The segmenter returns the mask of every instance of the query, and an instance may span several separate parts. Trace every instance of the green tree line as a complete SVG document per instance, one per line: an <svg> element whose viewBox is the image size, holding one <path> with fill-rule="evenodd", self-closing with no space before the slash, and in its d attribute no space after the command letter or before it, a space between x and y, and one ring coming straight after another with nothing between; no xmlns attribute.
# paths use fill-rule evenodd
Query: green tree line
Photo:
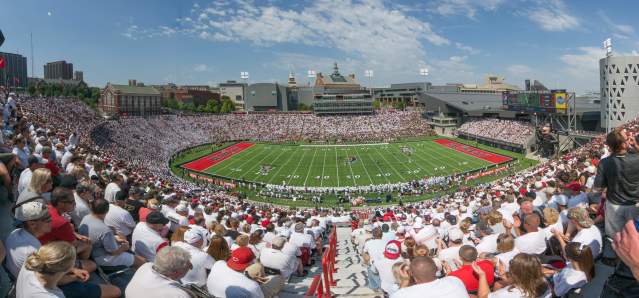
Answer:
<svg viewBox="0 0 639 298"><path fill-rule="evenodd" d="M73 85L52 84L42 83L39 84L29 83L26 91L32 96L39 95L49 97L57 97L61 96L78 98L93 107L95 107L101 95L100 92L100 88L96 87L88 87L82 84L73 86Z"/></svg>
<svg viewBox="0 0 639 298"><path fill-rule="evenodd" d="M230 113L235 111L235 106L233 102L227 96L223 96L221 100L211 99L206 102L206 104L200 105L196 105L193 103L188 103L178 102L172 95L171 98L165 102L164 101L164 106L171 109L183 110L195 112L206 113Z"/></svg>

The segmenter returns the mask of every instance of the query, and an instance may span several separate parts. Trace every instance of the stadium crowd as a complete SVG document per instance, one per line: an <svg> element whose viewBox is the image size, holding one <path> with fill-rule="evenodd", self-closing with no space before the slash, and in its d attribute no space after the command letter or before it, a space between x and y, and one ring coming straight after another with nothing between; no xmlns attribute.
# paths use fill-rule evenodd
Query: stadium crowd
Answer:
<svg viewBox="0 0 639 298"><path fill-rule="evenodd" d="M636 227L639 221L639 120L636 119L605 136L601 136L558 159L550 160L535 167L491 183L469 188L431 200L406 206L368 209L354 217L352 239L362 256L362 263L366 266L369 287L395 297L423 297L424 292L433 297L590 297L639 297L639 235ZM600 283L593 282L597 266L615 266L614 273L608 277L602 291Z"/></svg>
<svg viewBox="0 0 639 298"><path fill-rule="evenodd" d="M150 119L132 118L103 123L89 108L76 101L60 99L20 98L12 94L3 105L0 163L0 208L2 225L10 218L9 228L0 225L0 259L4 259L0 274L0 296L14 287L16 297L200 297L276 297L291 276L304 276L314 254L321 255L323 234L332 223L345 221L345 213L338 210L298 210L250 204L216 189L199 189L188 183L170 179L166 167L167 155L183 146L214 141L218 135L240 139L262 138L256 131L266 133L265 140L279 141L298 134L306 136L314 130L295 123L305 115L249 115L241 122L238 115L218 116L213 120L242 128L232 129L192 118L165 116ZM491 183L468 188L424 202L385 208L373 208L351 213L356 229L351 233L367 269L368 285L393 297L469 297L544 297L571 295L589 291L597 263L617 265L600 294L604 297L636 297L639 293L639 236L635 227L639 198L639 159L637 141L638 119L563 156ZM410 114L381 115L345 120L319 120L321 136L340 135L331 122L352 121L353 129L359 124L369 122L362 134L388 128L374 121L378 117L389 117L403 126L383 135L389 138L413 134ZM275 128L277 121L284 121L290 129ZM346 132L342 136L357 140L360 136ZM263 127L274 121L270 130Z"/></svg>
<svg viewBox="0 0 639 298"><path fill-rule="evenodd" d="M247 203L224 192L208 189L199 189L187 183L175 184L154 175L141 163L126 162L115 152L97 148L90 138L91 129L103 124L93 111L77 101L63 99L19 98L12 93L3 105L2 136L7 139L0 144L0 210L3 214L0 229L0 296L33 297L276 297L291 276L304 277L307 273L305 267L313 265L313 255L321 255L324 234L331 223L349 220L338 211L316 210L291 210Z"/></svg>
<svg viewBox="0 0 639 298"><path fill-rule="evenodd" d="M458 134L462 133L472 137L478 137L493 141L500 141L525 146L534 133L534 128L528 124L522 122L516 121L496 119L483 119L463 123L456 131Z"/></svg>

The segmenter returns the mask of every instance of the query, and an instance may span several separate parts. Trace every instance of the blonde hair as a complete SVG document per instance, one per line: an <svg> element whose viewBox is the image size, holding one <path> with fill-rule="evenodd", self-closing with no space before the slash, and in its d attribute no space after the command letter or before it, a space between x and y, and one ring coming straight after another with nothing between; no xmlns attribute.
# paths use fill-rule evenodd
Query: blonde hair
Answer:
<svg viewBox="0 0 639 298"><path fill-rule="evenodd" d="M70 243L63 241L54 241L43 246L27 258L25 262L25 268L28 270L37 272L43 274L48 274L52 275L56 273L63 272L65 273L72 269L75 263L76 257L76 252L74 247Z"/></svg>
<svg viewBox="0 0 639 298"><path fill-rule="evenodd" d="M503 216L500 212L496 211L493 211L488 214L488 223L491 225L495 225L502 222L503 218Z"/></svg>
<svg viewBox="0 0 639 298"><path fill-rule="evenodd" d="M403 270L406 274L410 271L409 267L409 263L405 260L406 261L396 262L392 267L392 272L395 279L395 280L400 287L401 288L409 285L410 283L410 277L411 276L402 274Z"/></svg>
<svg viewBox="0 0 639 298"><path fill-rule="evenodd" d="M39 168L34 171L28 187L28 191L29 191L40 194L42 193L42 188L48 181L52 179L51 176L51 172L49 169L45 168Z"/></svg>
<svg viewBox="0 0 639 298"><path fill-rule="evenodd" d="M237 237L235 241L238 246L243 247L247 246L249 243L249 236L242 234Z"/></svg>
<svg viewBox="0 0 639 298"><path fill-rule="evenodd" d="M509 233L503 233L498 236L496 241L497 243L497 250L499 253L503 253L508 252L513 250L515 244L513 236Z"/></svg>
<svg viewBox="0 0 639 298"><path fill-rule="evenodd" d="M559 213L556 209L552 208L544 208L543 213L544 221L547 226L550 225L554 224L558 221L559 217Z"/></svg>

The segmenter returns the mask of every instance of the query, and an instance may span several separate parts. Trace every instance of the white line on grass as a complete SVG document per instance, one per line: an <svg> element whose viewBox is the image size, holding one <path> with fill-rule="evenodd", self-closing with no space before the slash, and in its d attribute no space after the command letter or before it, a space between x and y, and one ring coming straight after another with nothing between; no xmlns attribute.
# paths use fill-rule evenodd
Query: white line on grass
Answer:
<svg viewBox="0 0 639 298"><path fill-rule="evenodd" d="M290 181L293 179L293 175L295 175L295 172L296 174L299 167L304 159L304 157L306 153L306 151L303 151L302 157L300 159L298 163L298 164L295 169L291 174L291 179L290 177L286 185L290 185Z"/></svg>
<svg viewBox="0 0 639 298"><path fill-rule="evenodd" d="M365 165L364 163L363 165L363 161L360 156L358 150L357 152L357 148L355 148L355 152L357 157L358 158L360 163L362 163L362 166L368 177L371 184L375 184L374 183L371 176L370 175Z"/></svg>
<svg viewBox="0 0 639 298"><path fill-rule="evenodd" d="M322 165L322 177L320 181L320 187L324 186L323 185L325 165L326 159L327 151L323 151L325 152Z"/></svg>
<svg viewBox="0 0 639 298"><path fill-rule="evenodd" d="M308 169L304 182L303 186L306 186L307 180L312 168L313 163L316 155L317 151L316 149L313 149L314 153L310 164L309 165ZM323 177L322 178L323 180Z"/></svg>

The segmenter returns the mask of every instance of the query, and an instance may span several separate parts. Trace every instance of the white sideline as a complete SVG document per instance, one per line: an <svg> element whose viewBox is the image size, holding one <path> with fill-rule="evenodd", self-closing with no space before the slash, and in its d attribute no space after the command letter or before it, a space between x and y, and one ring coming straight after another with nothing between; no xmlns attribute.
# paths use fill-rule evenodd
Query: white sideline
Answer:
<svg viewBox="0 0 639 298"><path fill-rule="evenodd" d="M366 143L364 144L329 144L323 145L319 144L315 145L298 145L301 147L345 147L364 146L372 146L389 145L389 143L369 143L371 144Z"/></svg>

